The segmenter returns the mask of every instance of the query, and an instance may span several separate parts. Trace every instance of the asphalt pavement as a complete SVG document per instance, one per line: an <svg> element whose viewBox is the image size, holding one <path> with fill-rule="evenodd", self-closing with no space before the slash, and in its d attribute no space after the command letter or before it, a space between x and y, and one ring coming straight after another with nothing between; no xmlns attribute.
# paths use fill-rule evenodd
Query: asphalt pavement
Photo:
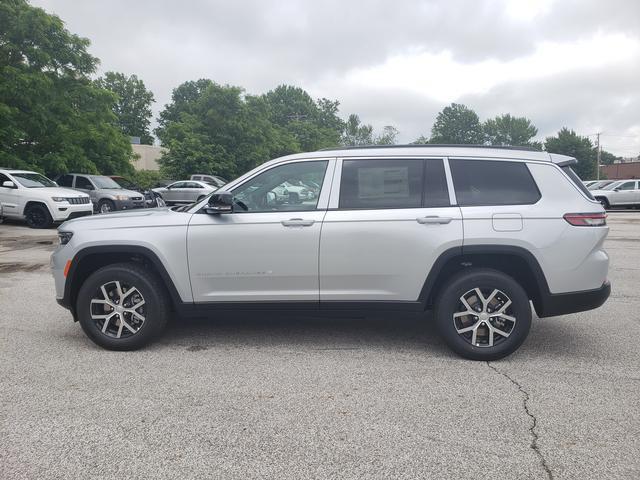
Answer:
<svg viewBox="0 0 640 480"><path fill-rule="evenodd" d="M47 263L55 238L55 230L36 231L14 224L0 226L0 479L220 478L227 479L408 478L520 478L589 479L640 478L640 233L640 214L620 212L609 214L611 232L606 246L611 258L612 298L599 310L535 321L527 341L515 354L501 361L486 363L459 359L444 346L427 320L398 317L327 319L308 317L234 319L228 315L200 321L173 321L166 335L153 346L138 352L108 352L89 342L68 312L57 305Z"/></svg>

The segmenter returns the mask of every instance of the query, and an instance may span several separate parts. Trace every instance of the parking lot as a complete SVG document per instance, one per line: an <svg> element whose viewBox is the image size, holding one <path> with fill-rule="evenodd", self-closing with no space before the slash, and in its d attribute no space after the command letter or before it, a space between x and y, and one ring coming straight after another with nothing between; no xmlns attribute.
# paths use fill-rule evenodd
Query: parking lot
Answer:
<svg viewBox="0 0 640 480"><path fill-rule="evenodd" d="M161 341L142 351L126 353L103 351L89 341L67 311L56 305L47 259L56 242L55 230L31 230L17 223L0 225L0 478L279 478L640 478L640 295L640 213L614 211L609 215L612 297L599 310L553 318L535 320L527 342L513 355L499 362L471 362L456 357L442 344L429 322L397 317L336 319L260 317L239 320L228 316L203 321L174 321Z"/></svg>

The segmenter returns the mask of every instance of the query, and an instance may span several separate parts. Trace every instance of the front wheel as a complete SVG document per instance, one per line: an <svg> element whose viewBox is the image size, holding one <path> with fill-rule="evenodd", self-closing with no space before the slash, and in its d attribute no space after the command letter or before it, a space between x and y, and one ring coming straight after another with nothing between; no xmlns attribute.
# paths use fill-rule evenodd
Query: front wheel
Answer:
<svg viewBox="0 0 640 480"><path fill-rule="evenodd" d="M92 341L102 347L111 350L135 350L148 344L160 335L166 326L170 307L164 286L154 274L140 265L131 263L121 263L106 266L93 273L83 284L79 292L76 305L80 324L83 330Z"/></svg>
<svg viewBox="0 0 640 480"><path fill-rule="evenodd" d="M473 269L459 273L451 278L437 298L435 306L435 319L439 333L445 342L457 353L466 358L476 360L497 360L514 352L525 340L530 329L532 314L528 296L522 287L511 277L501 272L490 269Z"/></svg>
<svg viewBox="0 0 640 480"><path fill-rule="evenodd" d="M27 209L25 215L25 219L28 226L32 228L39 229L43 229L48 228L52 225L53 221L51 216L48 210L45 206L40 204L32 205Z"/></svg>
<svg viewBox="0 0 640 480"><path fill-rule="evenodd" d="M114 202L110 200L106 199L105 200L101 200L98 205L98 209L99 213L107 213L115 211L116 208Z"/></svg>

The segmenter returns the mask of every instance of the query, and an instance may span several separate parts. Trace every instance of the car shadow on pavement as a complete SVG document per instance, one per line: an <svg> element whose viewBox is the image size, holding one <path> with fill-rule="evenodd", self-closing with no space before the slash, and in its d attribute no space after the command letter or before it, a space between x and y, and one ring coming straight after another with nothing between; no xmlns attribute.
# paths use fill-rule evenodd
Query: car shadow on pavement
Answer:
<svg viewBox="0 0 640 480"><path fill-rule="evenodd" d="M252 318L223 315L216 318L202 319L174 319L161 340L161 345L186 347L189 352L213 348L247 346L252 348L261 347L303 347L315 350L352 350L376 348L388 348L420 351L429 350L436 354L448 357L454 356L439 338L434 325L429 318L400 316L394 313L384 316L379 315L355 318L329 318L305 314L280 316L269 314L254 313Z"/></svg>

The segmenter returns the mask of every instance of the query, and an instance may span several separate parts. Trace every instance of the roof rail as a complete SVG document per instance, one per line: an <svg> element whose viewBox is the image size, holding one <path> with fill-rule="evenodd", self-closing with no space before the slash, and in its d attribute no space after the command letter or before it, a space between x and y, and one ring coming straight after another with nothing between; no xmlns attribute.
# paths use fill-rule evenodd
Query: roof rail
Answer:
<svg viewBox="0 0 640 480"><path fill-rule="evenodd" d="M339 146L320 149L316 151L354 150L357 149L382 149L405 148L422 148L426 147L431 148L453 147L458 148L478 148L491 149L514 150L530 151L539 152L536 148L529 146L497 146L473 144L400 144L396 145L372 145L350 146Z"/></svg>

